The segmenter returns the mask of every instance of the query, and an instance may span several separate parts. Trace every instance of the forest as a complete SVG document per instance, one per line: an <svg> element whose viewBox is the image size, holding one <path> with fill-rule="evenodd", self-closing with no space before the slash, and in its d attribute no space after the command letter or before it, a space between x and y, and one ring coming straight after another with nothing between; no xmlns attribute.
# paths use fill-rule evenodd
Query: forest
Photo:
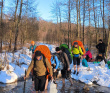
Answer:
<svg viewBox="0 0 110 93"><path fill-rule="evenodd" d="M99 39L103 39L107 46L107 51L109 47L110 35L110 0L55 0L51 6L52 19L48 21L41 18L39 14L39 10L37 10L37 6L40 4L35 0L12 0L8 1L8 5L5 5L6 0L0 0L0 48L0 52L2 52L3 48L3 44L7 45L6 49L10 51L14 49L14 51L18 49L18 47L22 47L25 43L30 43L32 40L37 41L43 42L51 44L60 44L65 43L69 45L69 48L73 40L78 40L82 41L84 45L87 45L91 50L91 47L97 44Z"/></svg>

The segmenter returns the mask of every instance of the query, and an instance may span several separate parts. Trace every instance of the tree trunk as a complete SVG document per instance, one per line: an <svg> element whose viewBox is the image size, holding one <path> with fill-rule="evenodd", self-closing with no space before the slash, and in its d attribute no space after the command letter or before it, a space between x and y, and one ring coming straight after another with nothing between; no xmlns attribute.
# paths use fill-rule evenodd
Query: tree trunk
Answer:
<svg viewBox="0 0 110 93"><path fill-rule="evenodd" d="M97 19L96 14L97 11L95 9L95 8L94 4L95 6L94 2L95 4L94 0L93 1L93 6L94 18L95 27L96 39L96 45L98 43L97 40L98 42L97 38L98 40L97 35L98 37L97 28L97 22L96 17Z"/></svg>
<svg viewBox="0 0 110 93"><path fill-rule="evenodd" d="M91 10L89 9L89 35L87 36L91 37L87 39L91 41L87 41L89 42L89 48L91 51L91 45L92 41L91 38L92 36L91 31L91 27L90 29L91 25ZM89 7L90 8L90 0L88 0L89 6L88 4Z"/></svg>
<svg viewBox="0 0 110 93"><path fill-rule="evenodd" d="M108 21L109 26L108 37L107 46L106 53L106 57L107 59L107 55L109 48L110 36L110 16L109 19L109 23Z"/></svg>
<svg viewBox="0 0 110 93"><path fill-rule="evenodd" d="M19 26L21 18L22 8L23 0L21 0L20 9L20 11L17 23L16 27L15 40L14 51L17 50L17 41L18 35L19 29L18 31L19 27Z"/></svg>
<svg viewBox="0 0 110 93"><path fill-rule="evenodd" d="M79 3L78 5L79 0L77 0L76 3L77 15L77 37L79 38L80 37L79 28Z"/></svg>
<svg viewBox="0 0 110 93"><path fill-rule="evenodd" d="M26 34L28 29L28 21L27 23L28 19L27 16L28 18L28 0L27 0L26 13L26 28L23 41L23 46L27 38Z"/></svg>
<svg viewBox="0 0 110 93"><path fill-rule="evenodd" d="M82 35L81 26L81 22L80 11L80 0L79 1L79 23L80 27L79 25L80 30L79 28L80 34L80 40L82 40Z"/></svg>
<svg viewBox="0 0 110 93"><path fill-rule="evenodd" d="M68 46L69 48L70 36L71 24L70 16L71 18L70 9L70 0L69 0L68 11Z"/></svg>
<svg viewBox="0 0 110 93"><path fill-rule="evenodd" d="M104 0L103 1L103 38L105 41L105 24L104 13Z"/></svg>
<svg viewBox="0 0 110 93"><path fill-rule="evenodd" d="M1 36L0 40L1 38L0 43L1 43L0 48L0 52L2 52L2 44L3 32L3 0L2 0L1 11Z"/></svg>
<svg viewBox="0 0 110 93"><path fill-rule="evenodd" d="M10 39L9 50L11 50L12 46L12 30L10 30Z"/></svg>
<svg viewBox="0 0 110 93"><path fill-rule="evenodd" d="M83 45L84 43L84 37L85 35L84 36L85 32L84 29L85 31L85 0L84 0L83 13Z"/></svg>

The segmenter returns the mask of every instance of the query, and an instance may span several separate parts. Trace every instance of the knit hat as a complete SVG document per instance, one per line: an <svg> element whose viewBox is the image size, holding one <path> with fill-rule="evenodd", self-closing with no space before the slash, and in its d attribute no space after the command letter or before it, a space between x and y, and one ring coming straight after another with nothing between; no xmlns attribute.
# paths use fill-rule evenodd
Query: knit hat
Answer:
<svg viewBox="0 0 110 93"><path fill-rule="evenodd" d="M102 42L102 39L100 39L98 40Z"/></svg>
<svg viewBox="0 0 110 93"><path fill-rule="evenodd" d="M90 49L86 48L86 52L87 51Z"/></svg>
<svg viewBox="0 0 110 93"><path fill-rule="evenodd" d="M41 51L36 51L35 54L35 56L42 56L42 55Z"/></svg>
<svg viewBox="0 0 110 93"><path fill-rule="evenodd" d="M58 47L56 47L56 51L60 51L60 48Z"/></svg>
<svg viewBox="0 0 110 93"><path fill-rule="evenodd" d="M31 44L34 45L36 43L33 41L31 41Z"/></svg>

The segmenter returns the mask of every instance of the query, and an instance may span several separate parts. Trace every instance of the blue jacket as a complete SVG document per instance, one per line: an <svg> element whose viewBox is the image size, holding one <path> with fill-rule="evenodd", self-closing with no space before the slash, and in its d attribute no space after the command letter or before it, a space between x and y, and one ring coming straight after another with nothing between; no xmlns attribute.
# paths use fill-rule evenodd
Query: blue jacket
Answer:
<svg viewBox="0 0 110 93"><path fill-rule="evenodd" d="M30 49L30 51L32 51L33 55L36 48L36 45L32 46L31 44Z"/></svg>
<svg viewBox="0 0 110 93"><path fill-rule="evenodd" d="M58 69L60 62L58 59L58 58L55 54L54 57L51 57L51 64L56 64L55 70L56 69ZM55 61L54 59L55 57Z"/></svg>
<svg viewBox="0 0 110 93"><path fill-rule="evenodd" d="M88 67L87 60L85 59L82 60L82 64L84 67Z"/></svg>

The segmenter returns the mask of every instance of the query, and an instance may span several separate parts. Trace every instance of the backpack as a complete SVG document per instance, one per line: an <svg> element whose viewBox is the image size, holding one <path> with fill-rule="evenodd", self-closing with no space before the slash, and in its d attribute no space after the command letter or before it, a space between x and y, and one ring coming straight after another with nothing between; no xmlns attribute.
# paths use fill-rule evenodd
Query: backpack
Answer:
<svg viewBox="0 0 110 93"><path fill-rule="evenodd" d="M34 52L34 56L36 51L41 51L41 52L45 57L46 58L47 58L51 66L51 53L49 49L46 45L41 45L37 46ZM49 69L47 68L48 73L49 73ZM47 78L49 78L49 75L47 75Z"/></svg>
<svg viewBox="0 0 110 93"><path fill-rule="evenodd" d="M82 64L84 67L88 67L87 60L85 59L82 60Z"/></svg>
<svg viewBox="0 0 110 93"><path fill-rule="evenodd" d="M61 49L65 50L62 52L65 52L67 54L70 64L72 63L72 57L73 59L72 54L69 49L67 45L65 44L61 44L60 46L60 50Z"/></svg>
<svg viewBox="0 0 110 93"><path fill-rule="evenodd" d="M110 68L110 61L108 61L107 63L108 65L109 70Z"/></svg>
<svg viewBox="0 0 110 93"><path fill-rule="evenodd" d="M46 59L44 55L41 57L43 57L43 61L45 68L47 68L46 63ZM33 71L33 75L35 75L35 71L34 70L35 66L36 58L34 58L34 64ZM46 70L46 75L49 75L49 73L47 69Z"/></svg>
<svg viewBox="0 0 110 93"><path fill-rule="evenodd" d="M83 43L80 41L76 40L74 41L73 40L72 47L74 44L74 42L79 42L78 43L78 44L81 48L82 49L84 54L86 53L85 50Z"/></svg>
<svg viewBox="0 0 110 93"><path fill-rule="evenodd" d="M103 69L105 67L105 63L103 59L99 64L99 67L100 65Z"/></svg>

